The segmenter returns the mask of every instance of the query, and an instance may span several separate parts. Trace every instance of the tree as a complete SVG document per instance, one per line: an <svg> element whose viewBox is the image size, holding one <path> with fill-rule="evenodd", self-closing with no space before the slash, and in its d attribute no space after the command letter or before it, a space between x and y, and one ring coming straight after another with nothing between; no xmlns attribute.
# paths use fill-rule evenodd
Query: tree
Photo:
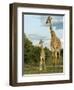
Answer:
<svg viewBox="0 0 74 90"><path fill-rule="evenodd" d="M34 64L32 63L37 64L38 64L40 57L39 58L40 54L40 48L36 46L34 46L30 40L25 36L27 35L24 35L24 63L29 64Z"/></svg>
<svg viewBox="0 0 74 90"><path fill-rule="evenodd" d="M26 63L30 63L31 61L32 48L32 43L26 36L25 34L24 37L24 62Z"/></svg>

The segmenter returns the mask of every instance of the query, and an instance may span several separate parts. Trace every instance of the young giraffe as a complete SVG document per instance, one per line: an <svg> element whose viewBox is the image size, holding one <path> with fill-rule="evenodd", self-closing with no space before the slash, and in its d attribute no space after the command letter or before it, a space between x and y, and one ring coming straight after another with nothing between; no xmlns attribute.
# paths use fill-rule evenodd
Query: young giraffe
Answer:
<svg viewBox="0 0 74 90"><path fill-rule="evenodd" d="M44 70L46 70L45 59L45 52L43 46L43 42L44 41L40 40L39 45L41 49L40 54L40 66L39 70L41 71L43 68L44 66Z"/></svg>
<svg viewBox="0 0 74 90"><path fill-rule="evenodd" d="M61 43L60 39L56 36L56 34L52 29L52 21L51 23L52 19L50 15L47 19L46 24L48 23L49 24L49 28L51 36L51 41L50 45L52 53L52 57L56 57L55 58L54 62L53 60L54 64L59 64L60 52L61 47ZM59 55L59 59L58 57Z"/></svg>

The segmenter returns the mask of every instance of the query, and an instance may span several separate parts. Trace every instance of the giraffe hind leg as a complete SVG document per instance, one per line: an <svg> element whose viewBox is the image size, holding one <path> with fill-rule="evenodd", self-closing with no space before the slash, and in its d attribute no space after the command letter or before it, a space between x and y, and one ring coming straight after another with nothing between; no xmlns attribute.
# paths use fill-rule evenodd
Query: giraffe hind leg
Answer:
<svg viewBox="0 0 74 90"><path fill-rule="evenodd" d="M60 50L58 53L58 64L60 64L60 60L61 56L60 55Z"/></svg>
<svg viewBox="0 0 74 90"><path fill-rule="evenodd" d="M52 52L52 64L54 65L55 64L54 59L54 52Z"/></svg>

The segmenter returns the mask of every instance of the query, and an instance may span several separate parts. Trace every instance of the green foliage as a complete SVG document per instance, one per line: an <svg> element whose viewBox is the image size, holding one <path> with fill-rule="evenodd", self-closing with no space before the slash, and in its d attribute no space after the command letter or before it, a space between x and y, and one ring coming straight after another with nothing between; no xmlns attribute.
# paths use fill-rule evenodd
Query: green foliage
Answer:
<svg viewBox="0 0 74 90"><path fill-rule="evenodd" d="M28 63L33 64L38 64L40 59L39 57L40 55L40 48L36 46L32 45L32 43L26 36L25 34L24 37L24 63L30 64Z"/></svg>
<svg viewBox="0 0 74 90"><path fill-rule="evenodd" d="M26 39L26 35L24 35L24 62L27 63L31 62L31 58L30 58L32 55L32 43L27 37Z"/></svg>

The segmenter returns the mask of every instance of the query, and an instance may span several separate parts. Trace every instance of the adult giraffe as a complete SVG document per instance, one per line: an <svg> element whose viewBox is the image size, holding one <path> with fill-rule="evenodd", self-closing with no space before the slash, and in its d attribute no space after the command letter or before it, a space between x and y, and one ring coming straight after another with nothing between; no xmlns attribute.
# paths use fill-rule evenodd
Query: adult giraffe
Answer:
<svg viewBox="0 0 74 90"><path fill-rule="evenodd" d="M58 38L56 34L52 29L52 17L50 16L49 15L46 21L46 24L49 24L49 29L51 36L51 40L50 44L52 55L52 57L56 58L53 60L54 64L59 64L60 55L61 43L60 39ZM58 57L59 57L59 58L58 59Z"/></svg>

